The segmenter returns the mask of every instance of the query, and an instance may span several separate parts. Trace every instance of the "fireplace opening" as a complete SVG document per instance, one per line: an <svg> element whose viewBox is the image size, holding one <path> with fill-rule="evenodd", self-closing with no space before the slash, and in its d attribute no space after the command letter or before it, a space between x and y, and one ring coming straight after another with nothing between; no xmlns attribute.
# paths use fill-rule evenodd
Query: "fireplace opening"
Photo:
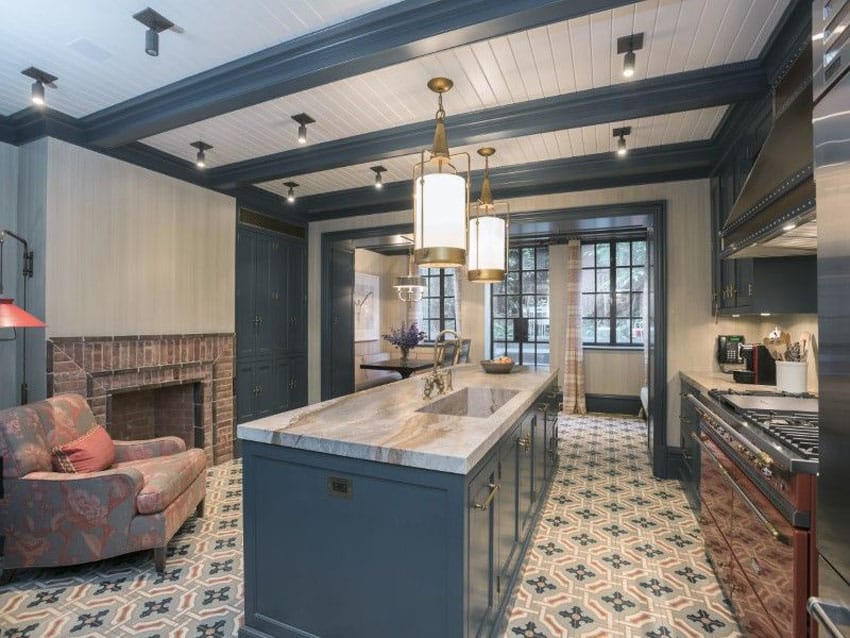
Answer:
<svg viewBox="0 0 850 638"><path fill-rule="evenodd" d="M185 441L187 448L195 447L204 448L202 384L197 382L115 390L107 398L106 429L114 440L139 440L167 436L177 436Z"/></svg>

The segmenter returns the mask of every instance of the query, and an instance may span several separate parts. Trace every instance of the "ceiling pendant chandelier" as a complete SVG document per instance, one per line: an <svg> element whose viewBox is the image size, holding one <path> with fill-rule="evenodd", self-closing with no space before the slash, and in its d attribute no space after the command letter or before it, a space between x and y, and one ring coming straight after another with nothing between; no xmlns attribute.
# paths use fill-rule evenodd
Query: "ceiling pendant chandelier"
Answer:
<svg viewBox="0 0 850 638"><path fill-rule="evenodd" d="M408 272L406 276L399 276L395 278L395 282L393 286L396 290L400 300L410 303L420 301L426 288L425 278L414 274L414 258L411 248L411 252L408 258Z"/></svg>
<svg viewBox="0 0 850 638"><path fill-rule="evenodd" d="M439 95L433 146L431 150L421 150L420 160L413 168L414 194L414 257L417 264L424 267L463 267L466 261L466 235L469 205L469 190L470 158L468 153L457 153L466 157L466 176L460 175L454 164L448 147L442 98L443 94L452 88L453 82L447 78L438 77L428 81L428 88Z"/></svg>
<svg viewBox="0 0 850 638"><path fill-rule="evenodd" d="M485 160L484 174L479 201L475 205L475 211L469 221L468 254L468 278L470 282L485 283L497 283L505 280L507 268L507 250L509 238L509 204L505 202L494 202L492 198L489 170L489 157L495 153L495 148L485 147L477 151ZM496 207L503 207L503 211L499 214Z"/></svg>

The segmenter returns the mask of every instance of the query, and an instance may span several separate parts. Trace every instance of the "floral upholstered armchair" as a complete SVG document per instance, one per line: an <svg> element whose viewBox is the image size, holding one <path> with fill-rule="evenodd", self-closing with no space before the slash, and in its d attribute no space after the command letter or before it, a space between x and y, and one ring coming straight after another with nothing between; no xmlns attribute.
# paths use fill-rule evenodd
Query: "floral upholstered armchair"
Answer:
<svg viewBox="0 0 850 638"><path fill-rule="evenodd" d="M84 563L146 549L153 549L156 569L164 572L167 542L194 511L202 517L205 492L206 456L201 449L186 449L182 438L164 437L143 441L112 441L101 429L85 399L76 394L63 394L40 402L0 411L0 454L3 460L4 499L0 501L0 535L5 537L1 581L9 579L15 568L62 566ZM57 469L57 451L76 442L94 438L105 437L111 453L114 443L114 461L109 457L109 468L98 471L79 471L67 463Z"/></svg>

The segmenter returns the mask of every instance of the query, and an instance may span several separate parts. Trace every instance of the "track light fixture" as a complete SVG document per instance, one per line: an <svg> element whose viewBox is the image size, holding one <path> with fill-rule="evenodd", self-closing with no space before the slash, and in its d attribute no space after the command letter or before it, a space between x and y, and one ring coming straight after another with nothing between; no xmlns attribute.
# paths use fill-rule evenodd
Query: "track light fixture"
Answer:
<svg viewBox="0 0 850 638"><path fill-rule="evenodd" d="M628 152L627 144L625 137L631 134L631 129L630 125L625 127L615 128L613 131L613 137L619 138L617 144L617 155L622 158L626 156Z"/></svg>
<svg viewBox="0 0 850 638"><path fill-rule="evenodd" d="M151 8L149 7L131 16L148 28L145 35L145 52L152 57L157 57L159 54L159 33L165 30L170 29L178 30L172 22Z"/></svg>
<svg viewBox="0 0 850 638"><path fill-rule="evenodd" d="M302 113L292 116L292 119L299 123L298 134L298 140L299 144L306 144L307 140L307 125L315 122L315 120L305 113Z"/></svg>
<svg viewBox="0 0 850 638"><path fill-rule="evenodd" d="M45 85L51 88L56 88L55 82L58 78L55 76L34 67L30 67L20 72L36 81L32 84L31 99L34 105L40 107L46 105L45 92Z"/></svg>
<svg viewBox="0 0 850 638"><path fill-rule="evenodd" d="M380 190L383 188L383 184L382 173L388 169L380 165L376 166L370 167L371 171L375 172L374 186L376 190Z"/></svg>
<svg viewBox="0 0 850 638"><path fill-rule="evenodd" d="M295 202L295 197L294 188L299 186L299 184L293 181L284 182L284 186L288 186L288 190L286 198L290 204Z"/></svg>
<svg viewBox="0 0 850 638"><path fill-rule="evenodd" d="M206 164L205 151L213 148L213 146L199 140L190 144L190 146L198 149L196 157L196 166L199 168L205 168Z"/></svg>
<svg viewBox="0 0 850 638"><path fill-rule="evenodd" d="M617 41L617 50L618 54L625 54L624 59L623 76L630 79L634 74L636 57L634 52L643 48L644 38L644 33L639 33L621 37Z"/></svg>

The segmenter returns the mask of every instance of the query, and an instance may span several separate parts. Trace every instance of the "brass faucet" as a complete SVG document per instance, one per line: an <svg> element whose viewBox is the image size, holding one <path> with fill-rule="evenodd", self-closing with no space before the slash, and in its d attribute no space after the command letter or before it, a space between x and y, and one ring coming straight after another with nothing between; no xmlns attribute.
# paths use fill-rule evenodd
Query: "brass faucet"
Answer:
<svg viewBox="0 0 850 638"><path fill-rule="evenodd" d="M452 368L459 362L462 339L459 333L450 329L440 331L435 339L434 356L434 365L432 371L425 375L424 380L423 398L430 398L435 387L439 395L452 390ZM445 334L452 334L455 338L455 348L450 366L444 368L443 363L446 347Z"/></svg>

